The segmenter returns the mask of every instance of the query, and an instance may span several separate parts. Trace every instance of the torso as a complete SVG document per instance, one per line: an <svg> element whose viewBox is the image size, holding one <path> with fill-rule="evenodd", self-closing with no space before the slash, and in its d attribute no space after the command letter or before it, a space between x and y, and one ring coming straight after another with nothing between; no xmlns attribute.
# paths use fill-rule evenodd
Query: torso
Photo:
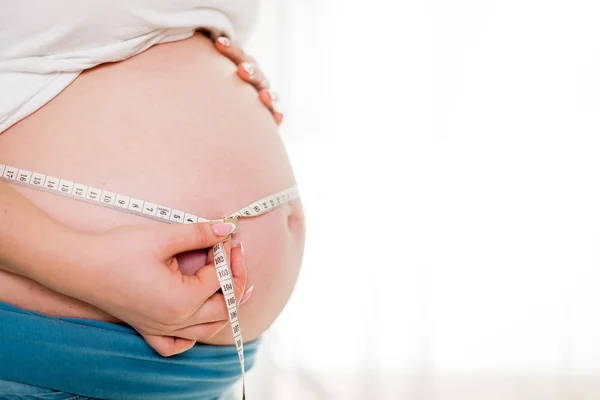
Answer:
<svg viewBox="0 0 600 400"><path fill-rule="evenodd" d="M0 163L36 171L162 204L208 218L219 218L270 194L293 186L295 181L285 150L270 114L259 101L255 90L235 76L235 66L215 51L209 40L198 34L190 39L156 46L123 62L102 65L83 73L63 92L37 112L0 134ZM249 284L256 285L252 298L239 312L245 339L251 340L259 336L274 320L288 300L297 278L304 245L304 229L301 203L297 201L256 218L240 221L238 238L245 244ZM83 302L61 295L24 278L0 270L0 301L51 315L78 317L118 322L115 318ZM89 232L101 232L120 225L135 223L156 223L137 216L22 187L14 187L56 219L77 230ZM231 332L224 330L211 340L212 344L231 344Z"/></svg>

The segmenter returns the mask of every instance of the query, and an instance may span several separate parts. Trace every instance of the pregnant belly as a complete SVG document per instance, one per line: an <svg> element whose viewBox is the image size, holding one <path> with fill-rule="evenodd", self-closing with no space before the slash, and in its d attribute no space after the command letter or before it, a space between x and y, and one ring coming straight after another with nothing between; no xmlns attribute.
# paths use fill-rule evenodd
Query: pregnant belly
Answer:
<svg viewBox="0 0 600 400"><path fill-rule="evenodd" d="M219 218L270 194L295 185L295 180L285 150L269 113L260 103L254 89L235 76L235 66L214 50L211 42L200 34L189 39L156 46L123 62L106 64L85 72L46 106L0 135L0 162L89 185L186 211L205 218ZM252 297L239 311L245 340L251 340L259 336L275 319L286 303L296 282L304 246L304 228L301 204L298 200L254 219L240 220L237 238L244 243L249 284L255 286ZM54 292L30 280L0 270L0 301L51 315L77 317L117 322L115 318L90 305ZM53 217L76 230L87 232L102 232L120 225L136 223L157 223L137 216L100 207L25 187L14 187ZM209 342L213 344L232 344L231 332L226 328ZM181 257L183 263L202 264L202 254Z"/></svg>

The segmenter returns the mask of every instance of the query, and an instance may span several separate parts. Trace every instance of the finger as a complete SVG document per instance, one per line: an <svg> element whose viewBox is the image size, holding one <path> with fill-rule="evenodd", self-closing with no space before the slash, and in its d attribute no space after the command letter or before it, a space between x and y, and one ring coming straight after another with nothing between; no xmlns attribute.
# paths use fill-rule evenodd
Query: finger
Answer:
<svg viewBox="0 0 600 400"><path fill-rule="evenodd" d="M254 58L244 52L243 49L237 46L229 39L227 37L221 36L215 40L215 46L217 50L227 57L237 65L238 65L238 75L245 81L253 85L258 90L268 89L270 84L255 61Z"/></svg>
<svg viewBox="0 0 600 400"><path fill-rule="evenodd" d="M277 94L271 90L267 89L264 89L259 91L259 98L264 105L271 110L272 110L272 108L275 104L277 102L278 98Z"/></svg>
<svg viewBox="0 0 600 400"><path fill-rule="evenodd" d="M184 291L180 293L181 296L187 298L186 302L189 306L188 310L190 310L188 316L195 315L205 302L220 290L220 284L214 264L210 263L202 267L192 275L182 275Z"/></svg>
<svg viewBox="0 0 600 400"><path fill-rule="evenodd" d="M211 336L206 339L198 339L199 342L204 342L211 339L221 331L227 327L230 326L230 322L228 321L219 326L221 327L215 330Z"/></svg>
<svg viewBox="0 0 600 400"><path fill-rule="evenodd" d="M283 118L283 114L279 112L273 112L273 114L275 121L277 125L281 125Z"/></svg>
<svg viewBox="0 0 600 400"><path fill-rule="evenodd" d="M207 263L214 263L214 245L213 247L209 249L207 256Z"/></svg>
<svg viewBox="0 0 600 400"><path fill-rule="evenodd" d="M207 222L202 223L178 224L171 224L157 225L152 229L155 229L159 236L157 242L161 252L166 258L170 258L176 254L188 251L207 248L213 246L224 239L235 229L235 225L229 222L217 222L213 223Z"/></svg>
<svg viewBox="0 0 600 400"><path fill-rule="evenodd" d="M229 318L229 314L223 294L217 292L204 302L194 315L193 318L196 324L227 321Z"/></svg>
<svg viewBox="0 0 600 400"><path fill-rule="evenodd" d="M245 61L255 61L252 57L246 54L242 48L236 45L228 38L223 35L215 40L215 46L217 50L228 58L237 65Z"/></svg>
<svg viewBox="0 0 600 400"><path fill-rule="evenodd" d="M259 98L263 104L269 108L273 112L279 112L279 106L278 108L279 100L279 96L273 91L269 89L264 89L259 91Z"/></svg>
<svg viewBox="0 0 600 400"><path fill-rule="evenodd" d="M280 124L283 118L283 114L279 111L278 104L279 97L276 93L269 89L264 89L259 92L259 98L264 105L270 110L278 126Z"/></svg>
<svg viewBox="0 0 600 400"><path fill-rule="evenodd" d="M240 300L244 294L246 289L247 281L247 271L245 263L245 255L243 245L241 242L236 248L232 249L231 254L231 268L233 277L236 299L239 305Z"/></svg>
<svg viewBox="0 0 600 400"><path fill-rule="evenodd" d="M238 65L237 73L242 79L248 83L252 84L258 91L269 88L269 82L265 77L262 71L257 64L253 62L245 61Z"/></svg>
<svg viewBox="0 0 600 400"><path fill-rule="evenodd" d="M182 353L190 349L195 345L196 341L192 339L159 335L145 334L141 334L148 344L163 357L169 357L173 355Z"/></svg>
<svg viewBox="0 0 600 400"><path fill-rule="evenodd" d="M178 338L184 338L189 340L200 341L200 342L207 341L229 324L228 320L224 321L220 321L208 323L204 323L191 326L179 329L174 331L173 334L177 335Z"/></svg>
<svg viewBox="0 0 600 400"><path fill-rule="evenodd" d="M194 314L187 318L181 325L195 325L218 321L225 321L237 316L231 314L224 297L222 293L216 293L216 289L210 298L200 302ZM247 274L242 247L239 246L231 250L231 271L233 275L233 282L236 299L238 304L245 293L247 280ZM227 278L229 273L225 268L218 271L223 278ZM212 272L217 280L217 272L213 267ZM205 278L198 278L199 280Z"/></svg>
<svg viewBox="0 0 600 400"><path fill-rule="evenodd" d="M189 316L197 314L207 300L220 290L221 286L219 280L219 276L229 272L225 270L217 271L213 259L211 262L197 270L193 275L183 275L186 299L189 299L190 311ZM227 257L230 257L230 240L223 243ZM205 322L196 318L187 324L195 324ZM191 319L187 317L186 322ZM214 256L210 256L212 259Z"/></svg>

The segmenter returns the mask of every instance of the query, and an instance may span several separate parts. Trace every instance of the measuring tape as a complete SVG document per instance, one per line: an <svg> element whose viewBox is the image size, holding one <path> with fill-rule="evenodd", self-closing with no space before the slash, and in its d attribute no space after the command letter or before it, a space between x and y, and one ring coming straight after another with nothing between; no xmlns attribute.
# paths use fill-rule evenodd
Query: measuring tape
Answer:
<svg viewBox="0 0 600 400"><path fill-rule="evenodd" d="M11 166L0 164L0 179L10 182L58 194L82 201L122 211L163 222L184 224L200 222L218 222L225 221L232 222L237 225L237 218L257 217L279 206L299 198L299 192L295 186L270 195L255 202L233 213L222 219L213 220L202 218L186 212L116 193L67 180ZM213 254L216 271L229 313L229 320L240 362L243 387L243 400L245 400L245 368L242 333L238 317L238 310L233 281L233 277L223 242L213 246Z"/></svg>

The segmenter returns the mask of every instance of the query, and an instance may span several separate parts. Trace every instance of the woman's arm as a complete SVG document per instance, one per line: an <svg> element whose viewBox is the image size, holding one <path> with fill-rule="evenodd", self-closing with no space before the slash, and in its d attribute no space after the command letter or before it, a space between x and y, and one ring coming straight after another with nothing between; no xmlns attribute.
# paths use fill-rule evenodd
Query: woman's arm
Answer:
<svg viewBox="0 0 600 400"><path fill-rule="evenodd" d="M24 276L36 281L45 280L46 276L57 274L65 278L64 286L77 285L73 281L77 276L79 272L75 266L82 247L80 242L81 236L52 219L41 210L16 191L7 183L0 181L0 268L16 274Z"/></svg>
<svg viewBox="0 0 600 400"><path fill-rule="evenodd" d="M211 239L199 246L197 236L209 228L203 227L175 227L168 225L150 225L123 227L98 235L83 234L73 230L53 219L7 184L0 181L0 269L29 278L50 289L90 304L128 323L138 330L160 354L169 355L186 350L178 344L193 345L192 339L207 339L227 324L227 313L222 295L216 294L209 284L217 275L209 265L201 270L208 280L201 276L181 277L174 254L183 250L172 246L165 248L164 244L196 238L191 248L207 248L212 246ZM277 112L273 101L275 97L268 89L268 83L255 62L233 43L214 42L217 49L236 64L239 77L256 88L263 103L272 113L276 121L281 123L281 114ZM246 277L245 264L239 247L231 251L232 262L237 298L242 297ZM164 326L153 326L176 316L179 328L169 330ZM207 300L196 297L198 291L213 295ZM190 338L186 343L173 337ZM158 275L169 273L166 280ZM203 321L217 321L211 325ZM253 73L248 73L248 65Z"/></svg>
<svg viewBox="0 0 600 400"><path fill-rule="evenodd" d="M183 276L179 270L175 255L185 251L212 247L232 232L233 226L227 223L201 223L184 225L156 224L132 225L120 227L101 234L84 234L70 229L54 220L6 183L0 180L0 268L29 278L53 290L89 303L126 322L140 332L152 347L165 356L187 350L198 340L207 340L228 324L228 314L222 295L217 293L220 287L213 264L206 265L191 276ZM230 253L237 299L243 297L246 281L246 272L241 248L231 250Z"/></svg>
<svg viewBox="0 0 600 400"><path fill-rule="evenodd" d="M79 242L82 236L51 219L41 210L0 180L0 268L29 278L39 282L55 268L53 272L65 280L66 285L78 285L73 281L77 275L68 270L77 265L84 255L80 254L83 247ZM242 49L225 36L213 38L216 49L238 66L237 72L239 77L255 87L259 94L260 99L273 115L276 123L280 124L283 116L276 108L277 95L270 90L268 81L253 58L245 53ZM1 205L9 204L13 211L8 216L8 208ZM5 234L6 229L10 231L12 235ZM52 266L48 265L48 260L52 260ZM69 272L66 276L63 272Z"/></svg>

